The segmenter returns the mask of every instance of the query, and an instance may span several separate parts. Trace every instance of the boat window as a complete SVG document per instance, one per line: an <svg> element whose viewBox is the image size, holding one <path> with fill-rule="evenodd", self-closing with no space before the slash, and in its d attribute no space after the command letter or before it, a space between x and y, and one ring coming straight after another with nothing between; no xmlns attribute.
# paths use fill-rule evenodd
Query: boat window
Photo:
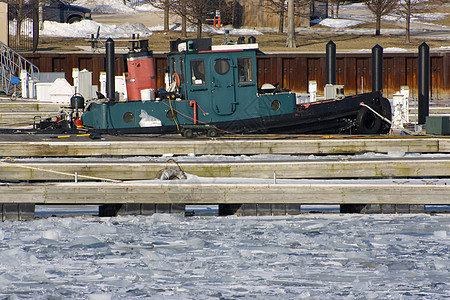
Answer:
<svg viewBox="0 0 450 300"><path fill-rule="evenodd" d="M247 82L253 82L252 61L253 60L249 57L242 57L238 58L238 75L239 81L240 83Z"/></svg>
<svg viewBox="0 0 450 300"><path fill-rule="evenodd" d="M205 70L205 63L203 59L198 59L200 60L192 60L190 64L191 66L191 71L192 85L203 85L206 83Z"/></svg>
<svg viewBox="0 0 450 300"><path fill-rule="evenodd" d="M224 75L230 70L230 65L227 59L217 59L215 62L214 69L215 67L215 71L217 74Z"/></svg>

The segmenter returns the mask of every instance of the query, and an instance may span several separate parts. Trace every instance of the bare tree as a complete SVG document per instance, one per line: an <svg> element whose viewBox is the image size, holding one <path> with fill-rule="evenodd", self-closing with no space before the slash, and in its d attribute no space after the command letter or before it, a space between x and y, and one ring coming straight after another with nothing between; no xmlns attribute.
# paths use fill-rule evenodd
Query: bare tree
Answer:
<svg viewBox="0 0 450 300"><path fill-rule="evenodd" d="M214 4L214 0L147 0L147 2L156 7L164 10L164 31L169 32L169 12L171 11L179 15L182 19L182 36L187 36L186 32L187 22L197 25L197 37L201 39L202 31L202 25L205 20L206 16L211 10L215 8Z"/></svg>
<svg viewBox="0 0 450 300"><path fill-rule="evenodd" d="M331 18L339 18L339 8L341 4L345 2L345 0L329 0L330 12Z"/></svg>
<svg viewBox="0 0 450 300"><path fill-rule="evenodd" d="M368 8L374 15L376 19L376 31L375 35L380 35L381 29L381 17L390 13L396 8L397 4L397 0L366 0L365 2Z"/></svg>
<svg viewBox="0 0 450 300"><path fill-rule="evenodd" d="M278 32L283 34L284 29L284 25L285 19L287 15L288 5L288 0L266 0L264 4L265 10L266 12L275 14L279 16L279 21ZM310 8L310 0L294 0L294 25L295 23L295 17L306 18L309 20L310 14L309 16Z"/></svg>
<svg viewBox="0 0 450 300"><path fill-rule="evenodd" d="M160 9L164 11L164 21L163 19L164 32L168 32L169 30L169 14L171 5L173 0L161 0L163 1L157 0L147 0L146 2L150 4L156 8Z"/></svg>
<svg viewBox="0 0 450 300"><path fill-rule="evenodd" d="M334 9L334 2L336 1L332 0L329 0L329 6L330 16L331 18L335 18Z"/></svg>
<svg viewBox="0 0 450 300"><path fill-rule="evenodd" d="M410 32L411 18L423 19L420 15L427 12L431 12L437 8L446 1L444 0L430 0L426 1L422 0L399 0L399 3L395 10L395 14L401 18L405 20L405 41L410 44Z"/></svg>
<svg viewBox="0 0 450 300"><path fill-rule="evenodd" d="M272 13L278 15L280 19L279 24L278 31L279 33L283 33L284 27L284 21L287 8L286 4L286 0L266 0L265 10L270 13Z"/></svg>
<svg viewBox="0 0 450 300"><path fill-rule="evenodd" d="M310 21L311 5L311 0L294 0L294 14L295 16L300 18L301 21L305 19L308 25Z"/></svg>
<svg viewBox="0 0 450 300"><path fill-rule="evenodd" d="M9 16L7 17L11 20L15 20L16 24L16 31L17 43L20 45L22 42L21 38L22 32L22 25L26 20L26 19L30 17L30 13L37 10L39 4L39 0L8 0L4 2L6 2L9 6L8 12Z"/></svg>
<svg viewBox="0 0 450 300"><path fill-rule="evenodd" d="M206 16L210 11L215 9L214 0L173 0L171 7L173 11L182 17L185 17L187 21L193 24L197 24L197 38L201 38L202 34L202 24L204 23Z"/></svg>

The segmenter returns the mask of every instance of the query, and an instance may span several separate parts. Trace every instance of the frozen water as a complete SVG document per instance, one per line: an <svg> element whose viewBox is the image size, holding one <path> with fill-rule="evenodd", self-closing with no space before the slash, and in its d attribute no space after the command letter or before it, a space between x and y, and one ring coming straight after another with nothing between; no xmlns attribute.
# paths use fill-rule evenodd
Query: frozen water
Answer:
<svg viewBox="0 0 450 300"><path fill-rule="evenodd" d="M443 239L447 239L447 232L443 230L441 231L436 231L434 232L434 236L437 238Z"/></svg>
<svg viewBox="0 0 450 300"><path fill-rule="evenodd" d="M54 240L59 240L59 238L60 236L58 231L54 230L47 230L42 233L42 237L45 239Z"/></svg>
<svg viewBox="0 0 450 300"><path fill-rule="evenodd" d="M386 299L436 299L450 297L449 262L449 241L450 219L447 215L407 215L306 215L283 217L196 217L188 218L166 214L156 214L152 216L123 216L112 218L87 217L38 219L26 222L8 222L0 223L0 298L15 299L138 299L146 298L163 299L294 299L307 298L322 299L329 298Z"/></svg>

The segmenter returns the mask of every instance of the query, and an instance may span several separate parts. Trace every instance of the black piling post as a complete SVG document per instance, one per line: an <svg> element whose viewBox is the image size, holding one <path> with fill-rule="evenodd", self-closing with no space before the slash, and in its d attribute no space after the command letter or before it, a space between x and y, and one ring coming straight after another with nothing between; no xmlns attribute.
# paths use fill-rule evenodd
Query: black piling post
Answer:
<svg viewBox="0 0 450 300"><path fill-rule="evenodd" d="M106 42L106 84L107 98L111 101L115 101L115 65L114 42L112 38L108 38Z"/></svg>
<svg viewBox="0 0 450 300"><path fill-rule="evenodd" d="M378 92L383 90L383 49L380 45L376 44L372 49L372 92Z"/></svg>
<svg viewBox="0 0 450 300"><path fill-rule="evenodd" d="M418 124L425 124L427 115L429 117L429 93L430 71L430 60L429 47L424 41L419 47L419 51L418 82Z"/></svg>
<svg viewBox="0 0 450 300"><path fill-rule="evenodd" d="M329 41L326 46L326 84L330 84L335 85L336 83L336 46L334 42L333 41Z"/></svg>

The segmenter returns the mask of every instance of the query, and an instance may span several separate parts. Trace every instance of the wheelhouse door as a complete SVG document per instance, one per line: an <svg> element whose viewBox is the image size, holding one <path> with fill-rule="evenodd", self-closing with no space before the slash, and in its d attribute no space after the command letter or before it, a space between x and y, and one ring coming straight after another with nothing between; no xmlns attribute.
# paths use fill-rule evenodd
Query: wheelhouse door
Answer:
<svg viewBox="0 0 450 300"><path fill-rule="evenodd" d="M236 100L235 89L234 66L232 59L225 55L212 56L211 62L211 72L212 76L211 85L211 100L213 111L219 115L232 115L236 110L237 101Z"/></svg>

